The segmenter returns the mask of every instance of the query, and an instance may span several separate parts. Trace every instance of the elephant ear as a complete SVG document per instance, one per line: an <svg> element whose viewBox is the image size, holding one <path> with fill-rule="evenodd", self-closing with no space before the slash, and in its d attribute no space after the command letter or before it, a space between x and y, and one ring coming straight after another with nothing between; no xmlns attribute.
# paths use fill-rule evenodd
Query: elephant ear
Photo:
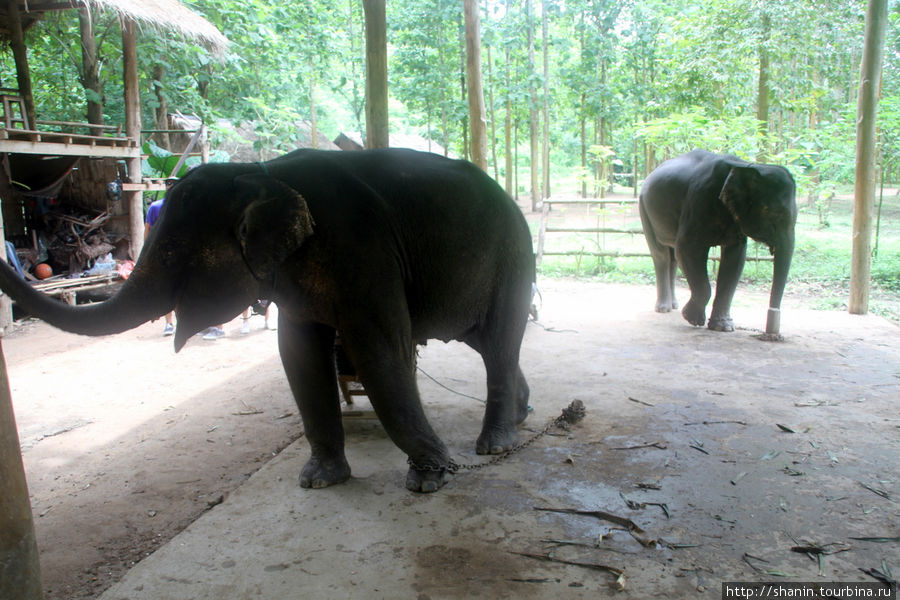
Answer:
<svg viewBox="0 0 900 600"><path fill-rule="evenodd" d="M751 215L758 200L761 175L757 169L751 166L733 166L730 171L724 183L720 193L720 199L739 223Z"/></svg>
<svg viewBox="0 0 900 600"><path fill-rule="evenodd" d="M267 175L256 174L239 176L234 181L237 199L244 209L236 225L236 235L240 243L245 261L256 279L263 281L270 281L279 265L303 243L304 239L312 235L314 223L305 201L298 192L282 182Z"/></svg>

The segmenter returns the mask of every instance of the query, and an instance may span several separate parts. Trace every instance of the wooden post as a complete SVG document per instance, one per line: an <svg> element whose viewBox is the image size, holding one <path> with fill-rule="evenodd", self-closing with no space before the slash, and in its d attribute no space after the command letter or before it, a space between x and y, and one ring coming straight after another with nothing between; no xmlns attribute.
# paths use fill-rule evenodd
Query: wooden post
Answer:
<svg viewBox="0 0 900 600"><path fill-rule="evenodd" d="M12 315L12 302L7 294L0 292L0 339L4 335L7 327L12 324L13 320ZM12 199L16 199L12 190L12 184L8 182L8 155L3 155L0 159L0 198ZM2 210L0 210L0 260L7 261L7 255L5 241L5 223Z"/></svg>
<svg viewBox="0 0 900 600"><path fill-rule="evenodd" d="M26 128L34 129L36 120L32 88L26 48L19 9L17 0L7 0L7 8L10 43L16 67L16 75L19 94L24 99L27 122Z"/></svg>
<svg viewBox="0 0 900 600"><path fill-rule="evenodd" d="M487 131L481 67L481 42L479 6L477 0L463 0L465 26L466 58L466 74L467 94L471 135L471 161L483 170L487 171L488 166L487 155Z"/></svg>
<svg viewBox="0 0 900 600"><path fill-rule="evenodd" d="M140 96L136 44L137 40L135 22L126 18L122 23L124 96L126 119L126 136L135 140L140 146L141 124ZM143 244L144 219L143 210L143 199L141 191L129 191L123 193L129 210L129 230L132 259L137 260ZM128 182L140 184L142 180L140 156L126 160Z"/></svg>
<svg viewBox="0 0 900 600"><path fill-rule="evenodd" d="M852 234L852 252L849 307L850 314L866 314L868 309L871 269L872 236L875 189L876 116L880 88L887 13L887 0L869 0L867 12L864 51L861 63L857 115L857 145L854 211Z"/></svg>
<svg viewBox="0 0 900 600"><path fill-rule="evenodd" d="M39 600L42 596L39 561L32 514L12 404L5 361L0 343L0 597L19 600Z"/></svg>
<svg viewBox="0 0 900 600"><path fill-rule="evenodd" d="M366 104L365 108L366 118L366 148L383 148L389 146L388 109L387 57L386 30L386 13L385 0L363 0L365 16L366 38Z"/></svg>

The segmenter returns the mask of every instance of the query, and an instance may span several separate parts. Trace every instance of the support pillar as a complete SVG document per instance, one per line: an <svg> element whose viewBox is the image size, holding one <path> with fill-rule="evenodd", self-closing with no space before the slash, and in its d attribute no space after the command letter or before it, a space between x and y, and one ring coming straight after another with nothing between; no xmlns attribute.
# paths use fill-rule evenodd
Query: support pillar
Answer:
<svg viewBox="0 0 900 600"><path fill-rule="evenodd" d="M141 123L140 96L137 57L137 37L135 22L127 18L122 24L124 94L126 122L126 136L135 140L140 147ZM144 219L143 208L143 196L141 191L127 191L122 193L129 210L129 225L130 247L132 258L137 260L143 244ZM141 157L129 158L126 162L128 182L134 184L142 183Z"/></svg>
<svg viewBox="0 0 900 600"><path fill-rule="evenodd" d="M42 596L40 571L33 519L12 405L5 360L0 343L0 597L19 600L40 600Z"/></svg>

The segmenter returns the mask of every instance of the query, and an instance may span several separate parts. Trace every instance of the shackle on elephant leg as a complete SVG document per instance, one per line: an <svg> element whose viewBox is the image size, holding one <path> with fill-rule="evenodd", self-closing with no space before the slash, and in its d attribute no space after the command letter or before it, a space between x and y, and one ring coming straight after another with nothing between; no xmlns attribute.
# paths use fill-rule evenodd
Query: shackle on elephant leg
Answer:
<svg viewBox="0 0 900 600"><path fill-rule="evenodd" d="M780 332L780 308L769 307L767 315L766 330L765 329L766 334L778 335Z"/></svg>

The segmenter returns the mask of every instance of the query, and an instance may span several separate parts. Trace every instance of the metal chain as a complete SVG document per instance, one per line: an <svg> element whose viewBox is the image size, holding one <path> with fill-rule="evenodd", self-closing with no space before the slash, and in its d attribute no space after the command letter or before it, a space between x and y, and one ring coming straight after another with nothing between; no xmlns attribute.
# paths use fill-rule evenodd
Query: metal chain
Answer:
<svg viewBox="0 0 900 600"><path fill-rule="evenodd" d="M409 457L407 461L411 468L421 471L457 473L461 470L472 471L479 470L496 464L506 459L510 456L526 448L545 435L552 429L557 427L569 431L569 425L577 422L585 416L585 409L583 403L577 399L572 401L567 408L562 410L562 414L552 420L540 431L506 451L485 462L470 464L461 464L450 459L447 465L436 465L432 464L422 465L416 463Z"/></svg>

